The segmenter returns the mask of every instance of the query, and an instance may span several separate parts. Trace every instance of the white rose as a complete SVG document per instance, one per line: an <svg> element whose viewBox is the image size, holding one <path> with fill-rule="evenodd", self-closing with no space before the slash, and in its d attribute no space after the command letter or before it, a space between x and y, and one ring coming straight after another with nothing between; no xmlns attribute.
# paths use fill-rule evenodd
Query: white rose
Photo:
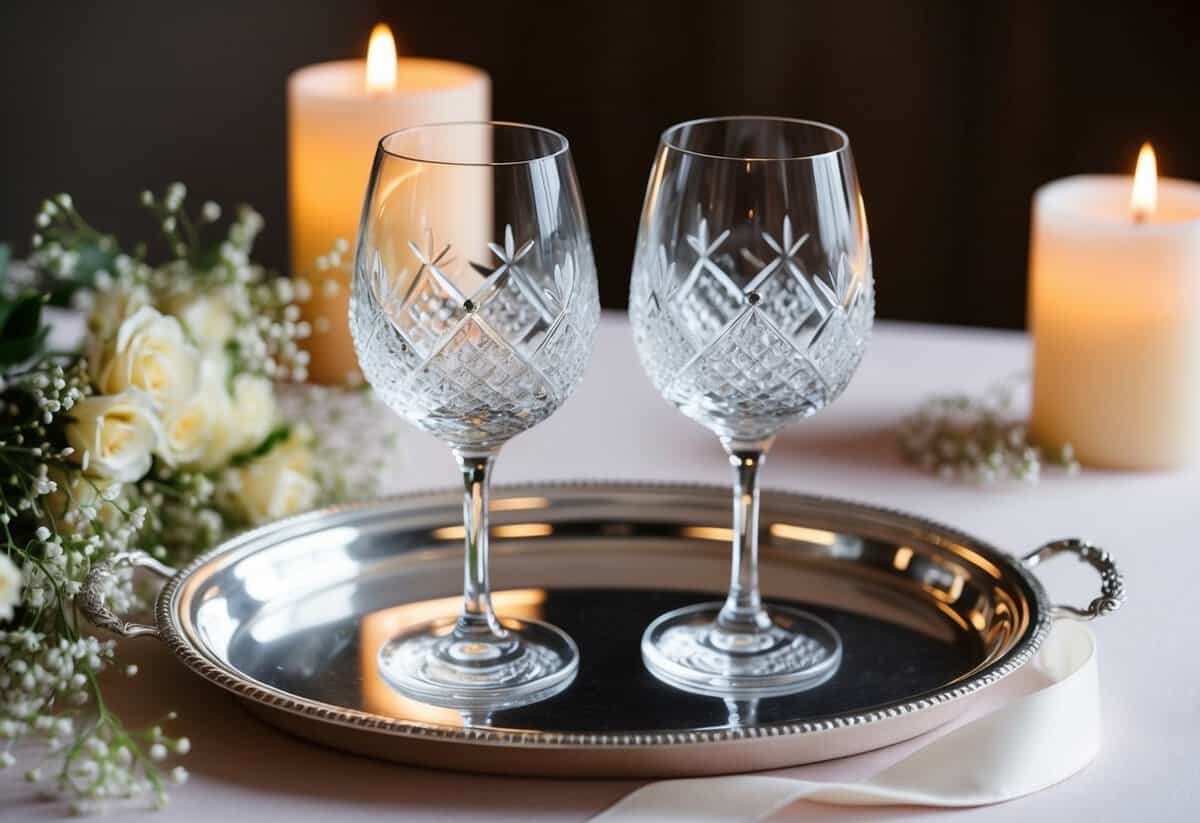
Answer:
<svg viewBox="0 0 1200 823"><path fill-rule="evenodd" d="M230 490L239 508L250 523L263 523L307 510L317 503L321 489L311 475L297 468L295 464L307 462L291 450L272 449L270 453L235 471Z"/></svg>
<svg viewBox="0 0 1200 823"><path fill-rule="evenodd" d="M91 310L88 317L87 328L90 340L102 345L114 337L123 321L142 307L150 305L149 292L143 286L120 286L114 285L106 289L99 289L95 292Z"/></svg>
<svg viewBox="0 0 1200 823"><path fill-rule="evenodd" d="M186 330L201 349L207 352L215 352L221 350L229 340L233 338L235 331L235 319L229 303L219 294L211 293L196 296L186 294L170 299L167 304L167 310L180 320Z"/></svg>
<svg viewBox="0 0 1200 823"><path fill-rule="evenodd" d="M248 471L243 477L243 492L246 510L252 522L256 524L270 521L307 510L315 504L319 491L318 485L311 477L284 467L275 466L276 470L272 472Z"/></svg>
<svg viewBox="0 0 1200 823"><path fill-rule="evenodd" d="M287 468L310 476L314 474L315 466L315 457L311 446L314 436L312 429L306 423L293 423L291 427L286 440L276 446L271 453Z"/></svg>
<svg viewBox="0 0 1200 823"><path fill-rule="evenodd" d="M232 389L233 422L237 432L234 454L259 447L270 433L276 421L276 413L273 383L265 378L248 374L241 374L234 379Z"/></svg>
<svg viewBox="0 0 1200 823"><path fill-rule="evenodd" d="M229 478L229 495L251 523L262 523L304 511L316 504L321 489L313 476L314 456L307 443L308 436L307 429L297 426L286 441L278 445L265 455L236 470L231 470Z"/></svg>
<svg viewBox="0 0 1200 823"><path fill-rule="evenodd" d="M227 369L224 355L207 357L201 362L199 387L192 396L167 410L162 419L162 437L157 454L170 465L207 471L224 465L236 449L237 424L226 387Z"/></svg>
<svg viewBox="0 0 1200 823"><path fill-rule="evenodd" d="M162 433L158 453L169 466L187 466L198 462L204 455L210 432L210 409L213 404L204 392L197 392L190 400L177 405L165 415L162 421Z"/></svg>
<svg viewBox="0 0 1200 823"><path fill-rule="evenodd" d="M19 569L6 554L0 553L0 621L5 621L13 618L16 606L19 604L22 585L22 577Z"/></svg>
<svg viewBox="0 0 1200 823"><path fill-rule="evenodd" d="M201 462L201 468L205 471L224 466L236 451L237 441L237 422L233 417L233 407L228 388L230 363L224 353L205 358L202 364L200 392L208 396L211 410L211 421L210 438L204 458Z"/></svg>
<svg viewBox="0 0 1200 823"><path fill-rule="evenodd" d="M74 449L74 457L89 474L117 482L132 482L140 480L149 470L160 436L160 428L150 398L145 392L130 388L119 394L87 397L77 402L71 411L76 420L66 428L66 440Z"/></svg>
<svg viewBox="0 0 1200 823"><path fill-rule="evenodd" d="M180 467L189 467L202 461L212 433L212 408L220 405L221 398L215 398L198 391L190 400L179 404L162 417L162 437L158 443L158 455L169 465Z"/></svg>
<svg viewBox="0 0 1200 823"><path fill-rule="evenodd" d="M158 410L166 409L193 394L199 377L199 357L195 349L185 339L181 325L176 318L163 315L150 306L142 306L122 322L114 338L105 348L101 355L89 363L94 384L102 394L114 395L132 387L147 392Z"/></svg>

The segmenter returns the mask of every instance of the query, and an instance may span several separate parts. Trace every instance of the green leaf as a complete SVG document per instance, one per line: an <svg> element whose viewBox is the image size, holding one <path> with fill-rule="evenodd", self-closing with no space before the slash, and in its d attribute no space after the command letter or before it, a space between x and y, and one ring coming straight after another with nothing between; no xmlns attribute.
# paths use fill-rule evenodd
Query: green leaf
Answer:
<svg viewBox="0 0 1200 823"><path fill-rule="evenodd" d="M26 361L32 357L40 350L49 330L48 326L43 325L41 317L44 300L40 294L29 294L14 301L0 300L0 366L12 366Z"/></svg>
<svg viewBox="0 0 1200 823"><path fill-rule="evenodd" d="M241 466L267 454L277 445L287 440L291 433L291 424L283 423L270 432L258 446L251 450L246 451L234 456L231 461L232 465Z"/></svg>
<svg viewBox="0 0 1200 823"><path fill-rule="evenodd" d="M3 278L7 271L8 265L11 258L11 250L7 244L0 243L0 278Z"/></svg>
<svg viewBox="0 0 1200 823"><path fill-rule="evenodd" d="M215 240L207 243L198 243L192 247L190 258L190 263L197 272L210 273L221 260L220 253L221 240Z"/></svg>
<svg viewBox="0 0 1200 823"><path fill-rule="evenodd" d="M93 284L96 272L103 270L112 272L117 253L115 245L111 238L103 238L99 241L82 246L77 250L79 256L75 266L75 270L77 285L84 286L89 286Z"/></svg>
<svg viewBox="0 0 1200 823"><path fill-rule="evenodd" d="M43 299L40 294L30 293L10 302L0 310L0 339L6 340L31 336L40 328Z"/></svg>

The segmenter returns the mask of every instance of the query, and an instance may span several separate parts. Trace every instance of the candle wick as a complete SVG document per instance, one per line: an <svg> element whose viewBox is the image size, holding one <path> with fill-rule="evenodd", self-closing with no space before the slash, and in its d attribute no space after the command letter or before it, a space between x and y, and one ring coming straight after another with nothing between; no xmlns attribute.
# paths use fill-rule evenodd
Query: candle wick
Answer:
<svg viewBox="0 0 1200 823"><path fill-rule="evenodd" d="M1136 225L1141 225L1146 223L1148 219L1148 212L1144 209L1134 209L1132 213L1133 221Z"/></svg>

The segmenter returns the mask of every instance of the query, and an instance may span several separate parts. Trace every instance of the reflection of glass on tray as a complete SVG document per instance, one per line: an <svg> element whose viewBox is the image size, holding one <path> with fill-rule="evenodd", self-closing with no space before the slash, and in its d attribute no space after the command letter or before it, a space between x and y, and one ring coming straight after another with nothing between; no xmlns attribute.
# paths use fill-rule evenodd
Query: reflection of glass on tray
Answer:
<svg viewBox="0 0 1200 823"><path fill-rule="evenodd" d="M439 707L408 698L387 684L379 674L377 663L380 647L392 637L414 626L443 618L456 616L461 605L461 595L406 604L369 613L361 618L359 644L363 707L365 711L390 717L407 718L441 725L464 726L462 714L457 710ZM547 593L542 589L521 589L492 592L493 606L504 615L533 620L543 619L542 608ZM434 531L439 539L462 539L463 526L448 526ZM504 526L493 528L493 536ZM522 525L549 525L545 524L517 524Z"/></svg>

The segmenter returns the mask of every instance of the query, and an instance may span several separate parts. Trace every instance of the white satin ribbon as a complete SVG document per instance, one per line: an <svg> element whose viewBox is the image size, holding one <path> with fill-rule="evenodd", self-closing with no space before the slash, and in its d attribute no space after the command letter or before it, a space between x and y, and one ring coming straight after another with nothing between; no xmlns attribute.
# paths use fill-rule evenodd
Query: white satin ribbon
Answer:
<svg viewBox="0 0 1200 823"><path fill-rule="evenodd" d="M800 799L838 805L909 805L957 807L1000 803L1033 793L1073 776L1095 758L1100 746L1100 710L1094 636L1083 624L1062 620L1055 625L1033 663L1051 682L1046 686L947 733L864 782L840 784L766 775L742 775L654 782L635 791L593 819L605 823L637 823L653 821L759 821Z"/></svg>

